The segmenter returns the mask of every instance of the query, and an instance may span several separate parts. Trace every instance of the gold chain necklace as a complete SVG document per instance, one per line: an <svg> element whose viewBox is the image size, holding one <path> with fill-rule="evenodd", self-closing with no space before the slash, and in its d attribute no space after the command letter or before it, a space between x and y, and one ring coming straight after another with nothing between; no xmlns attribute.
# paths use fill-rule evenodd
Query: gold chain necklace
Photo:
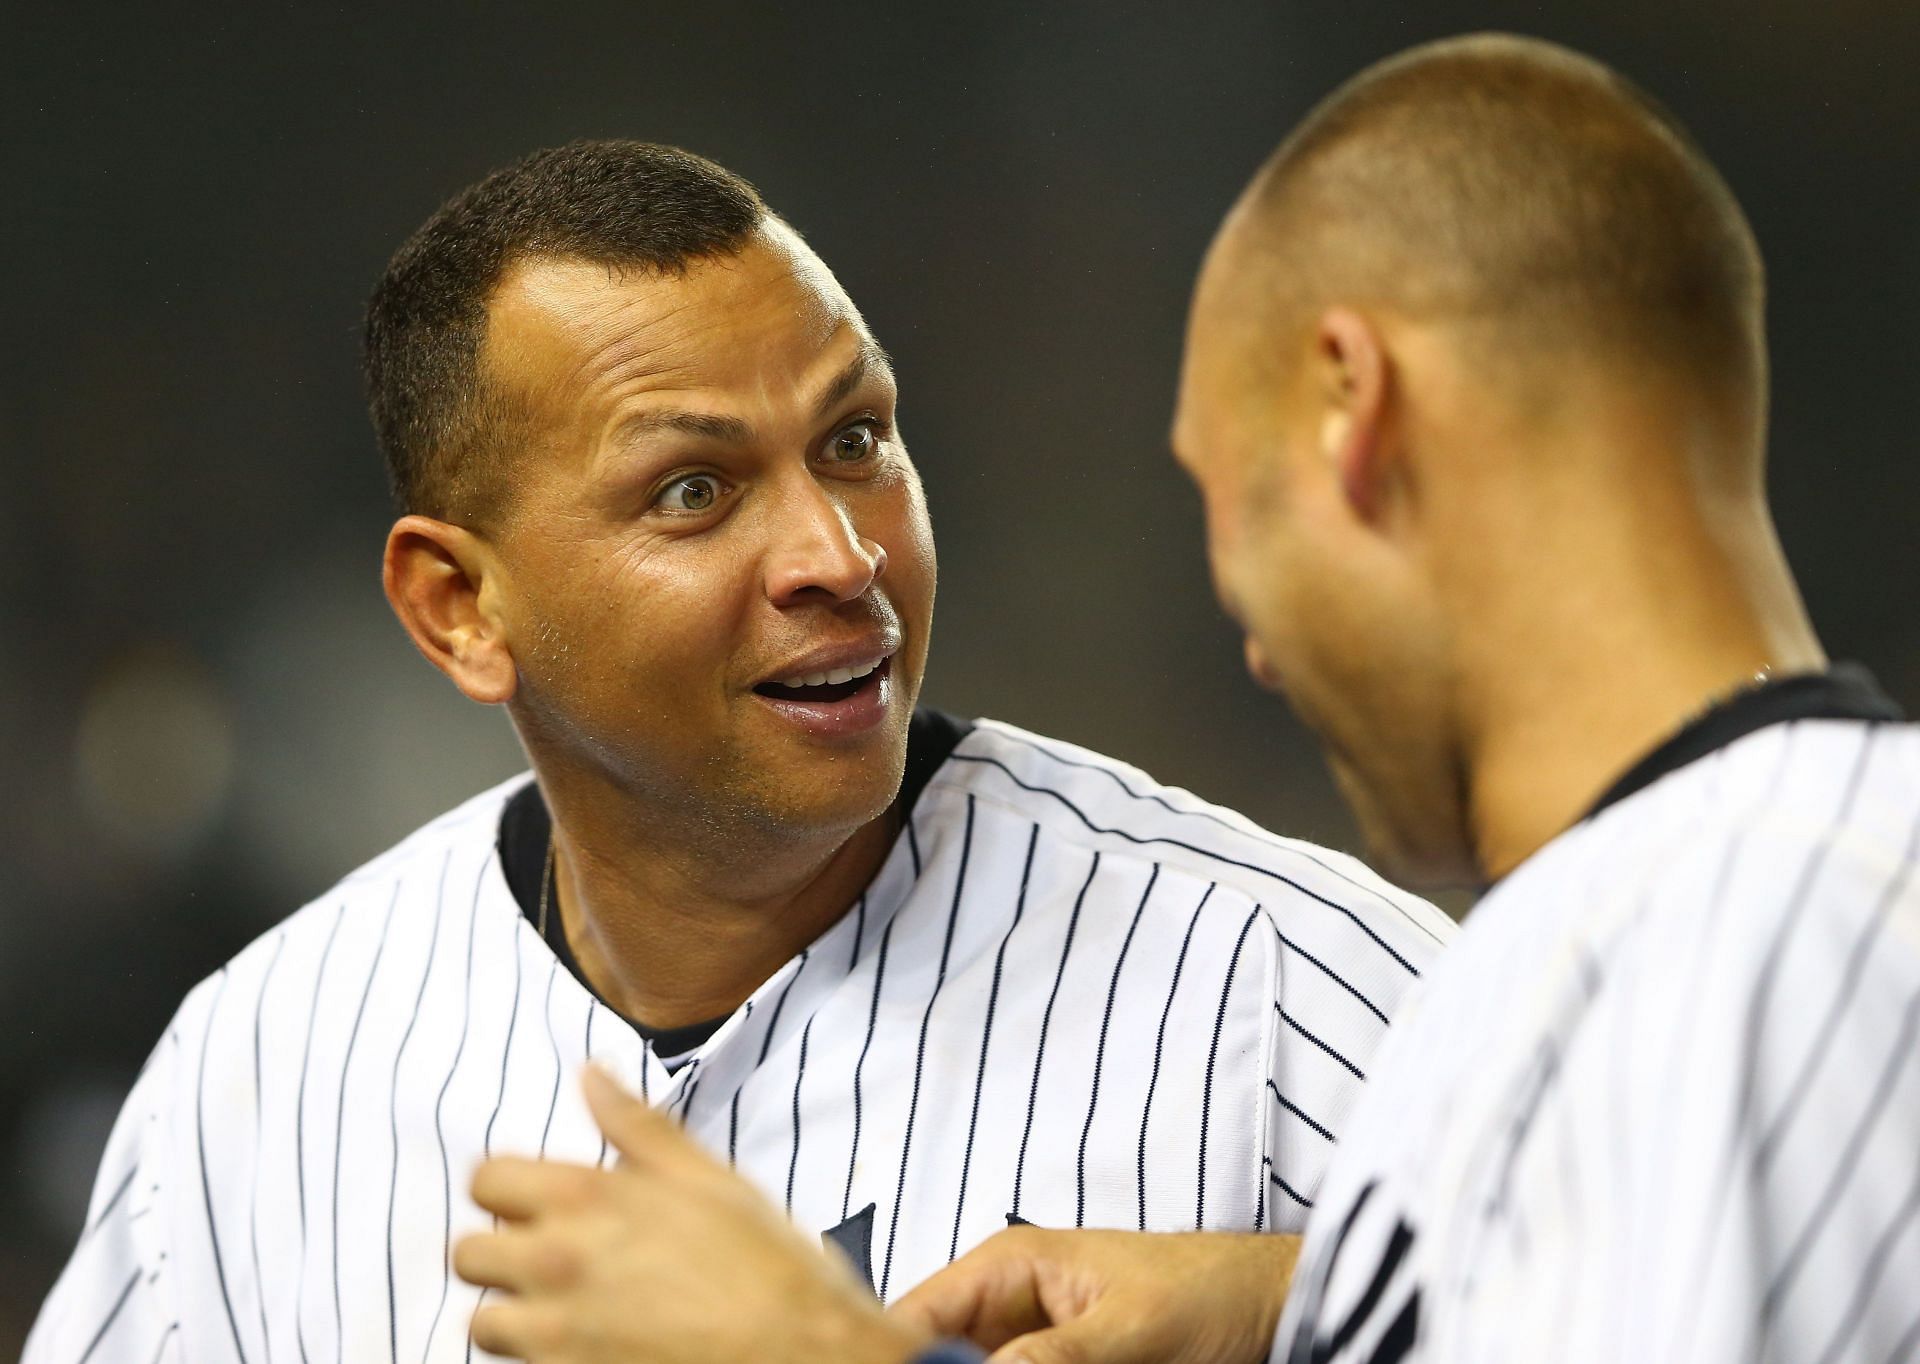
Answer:
<svg viewBox="0 0 1920 1364"><path fill-rule="evenodd" d="M1771 664L1763 664L1745 678L1712 697L1689 717L1676 729L1676 733L1689 728L1713 712L1781 679L1775 672Z"/></svg>
<svg viewBox="0 0 1920 1364"><path fill-rule="evenodd" d="M555 873L555 838L550 834L544 864L537 918L537 931L544 941L547 939L549 901Z"/></svg>

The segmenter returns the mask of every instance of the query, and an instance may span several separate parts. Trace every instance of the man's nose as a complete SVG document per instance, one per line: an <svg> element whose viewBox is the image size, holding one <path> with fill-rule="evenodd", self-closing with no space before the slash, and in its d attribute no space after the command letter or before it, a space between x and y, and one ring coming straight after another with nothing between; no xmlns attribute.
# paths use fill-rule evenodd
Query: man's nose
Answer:
<svg viewBox="0 0 1920 1364"><path fill-rule="evenodd" d="M885 570L888 555L879 543L861 536L843 506L811 479L803 490L797 488L781 511L781 530L767 564L767 593L774 606L798 605L812 595L843 603L861 597Z"/></svg>

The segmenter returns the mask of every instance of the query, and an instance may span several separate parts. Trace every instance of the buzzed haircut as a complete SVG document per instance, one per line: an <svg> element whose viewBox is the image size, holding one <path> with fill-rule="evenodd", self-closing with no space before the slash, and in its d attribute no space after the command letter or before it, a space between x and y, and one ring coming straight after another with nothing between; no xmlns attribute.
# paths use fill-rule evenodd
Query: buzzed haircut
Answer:
<svg viewBox="0 0 1920 1364"><path fill-rule="evenodd" d="M519 399L484 372L488 299L508 269L527 258L577 259L608 266L678 274L698 260L734 254L769 213L752 185L717 164L681 149L637 141L599 139L542 150L483 179L445 203L397 250L368 302L364 334L364 359L371 414L397 501L408 511L476 525L500 512L509 482L506 465L521 424Z"/></svg>
<svg viewBox="0 0 1920 1364"><path fill-rule="evenodd" d="M1589 58L1543 41L1504 35L1476 35L1419 46L1360 73L1324 100L1272 157L1241 204L1272 288L1301 306L1378 302L1417 318L1486 321L1482 332L1517 355L1608 355L1679 368L1738 400L1757 402L1765 387L1763 269L1757 245L1732 192L1674 117L1625 78Z"/></svg>

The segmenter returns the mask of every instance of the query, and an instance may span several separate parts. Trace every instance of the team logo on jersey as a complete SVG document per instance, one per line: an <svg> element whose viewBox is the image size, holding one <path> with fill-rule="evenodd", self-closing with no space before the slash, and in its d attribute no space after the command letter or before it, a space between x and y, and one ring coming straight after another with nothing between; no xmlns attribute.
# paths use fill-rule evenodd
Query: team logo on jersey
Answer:
<svg viewBox="0 0 1920 1364"><path fill-rule="evenodd" d="M841 1252L870 1290L878 1294L872 1267L872 1240L877 1210L877 1204L869 1203L866 1207L853 1214L841 1223L821 1234L823 1243ZM1034 1225L1018 1214L1007 1213L1006 1218L1008 1227Z"/></svg>
<svg viewBox="0 0 1920 1364"><path fill-rule="evenodd" d="M871 1251L877 1204L870 1204L822 1234L822 1243L838 1250L845 1255L856 1272L872 1291L875 1287Z"/></svg>

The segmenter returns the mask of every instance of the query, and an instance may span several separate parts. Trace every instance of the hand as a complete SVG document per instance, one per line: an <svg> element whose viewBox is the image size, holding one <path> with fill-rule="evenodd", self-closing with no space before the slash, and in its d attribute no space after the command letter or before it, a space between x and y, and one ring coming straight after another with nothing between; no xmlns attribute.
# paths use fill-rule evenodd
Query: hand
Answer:
<svg viewBox="0 0 1920 1364"><path fill-rule="evenodd" d="M893 1317L936 1336L964 1336L995 1352L990 1364L1262 1364L1268 1357L1299 1252L1299 1237L1255 1234L1148 1234L1101 1231L1057 1231L1015 1226L990 1239L907 1294L892 1306Z"/></svg>
<svg viewBox="0 0 1920 1364"><path fill-rule="evenodd" d="M602 1070L588 1066L583 1085L594 1118L623 1161L611 1170L501 1157L482 1163L472 1181L475 1201L501 1218L497 1231L463 1237L454 1251L454 1267L464 1280L502 1292L475 1312L473 1342L489 1351L542 1364L710 1364L717 1360L751 1360L777 1364L903 1364L930 1340L924 1330L887 1318L847 1265L804 1237L745 1181L707 1155L672 1122L630 1096Z"/></svg>

